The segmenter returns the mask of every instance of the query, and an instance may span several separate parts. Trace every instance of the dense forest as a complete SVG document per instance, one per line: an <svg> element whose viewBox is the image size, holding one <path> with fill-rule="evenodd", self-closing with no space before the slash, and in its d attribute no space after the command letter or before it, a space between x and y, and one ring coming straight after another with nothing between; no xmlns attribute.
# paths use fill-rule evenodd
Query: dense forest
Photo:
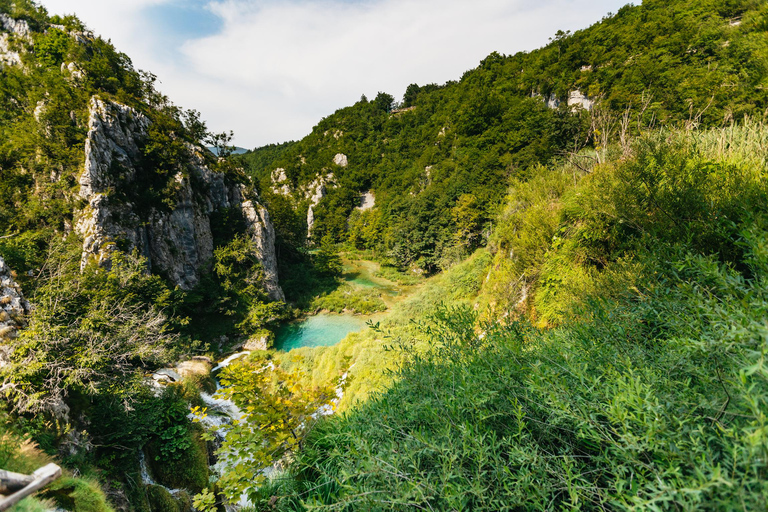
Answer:
<svg viewBox="0 0 768 512"><path fill-rule="evenodd" d="M625 7L576 33L557 32L545 48L509 56L493 53L455 82L408 86L400 102L385 91L328 115L303 139L232 155L228 134L210 134L197 112L181 109L156 90L155 79L73 17L53 17L31 0L0 0L0 411L0 468L27 474L52 459L65 468L64 477L14 510L126 511L259 510L761 510L768 508L768 385L766 319L768 264L768 4L759 0L649 0ZM269 347L275 331L287 319L321 310L367 313L389 309L385 316L333 346L284 352ZM375 292L353 293L341 280L343 254L374 260L387 278L416 290L390 307ZM224 424L210 412L217 399L238 406L238 420ZM253 346L247 357L214 365L243 346Z"/></svg>

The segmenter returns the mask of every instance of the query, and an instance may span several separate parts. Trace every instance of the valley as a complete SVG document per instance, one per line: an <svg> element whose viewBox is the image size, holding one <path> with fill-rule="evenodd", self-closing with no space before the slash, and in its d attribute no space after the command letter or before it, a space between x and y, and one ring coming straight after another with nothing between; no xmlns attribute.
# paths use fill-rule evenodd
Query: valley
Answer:
<svg viewBox="0 0 768 512"><path fill-rule="evenodd" d="M768 294L768 7L763 0L651 0L623 7L575 33L559 31L541 48L509 55L493 52L461 76L442 84L411 84L398 98L382 91L326 114L303 139L246 150L230 146L232 132L212 133L196 110L185 110L160 92L157 76L140 70L108 39L95 36L76 15L53 15L33 0L0 0L0 469L27 474L52 461L63 467L63 477L15 507L12 512L255 512L455 510L768 510Z"/></svg>

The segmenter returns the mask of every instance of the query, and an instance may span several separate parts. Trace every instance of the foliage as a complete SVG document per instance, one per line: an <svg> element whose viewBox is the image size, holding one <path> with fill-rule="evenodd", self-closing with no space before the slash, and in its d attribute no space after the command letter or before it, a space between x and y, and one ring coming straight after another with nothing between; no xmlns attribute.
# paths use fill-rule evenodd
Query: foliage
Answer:
<svg viewBox="0 0 768 512"><path fill-rule="evenodd" d="M191 426L186 417L190 409L186 403L180 402L184 409L184 416L177 419L169 426L160 423L154 440L147 445L147 451L150 456L150 465L153 474L157 481L170 488L179 489L187 489L194 493L198 492L207 486L209 478L208 453L201 429Z"/></svg>
<svg viewBox="0 0 768 512"><path fill-rule="evenodd" d="M320 407L327 407L333 392L329 387L305 387L298 384L301 378L300 371L287 372L260 354L244 362L238 361L226 367L218 378L224 387L217 393L223 398L232 400L243 413L243 418L226 427L226 436L216 451L225 469L217 484L229 501L236 502L243 493L252 494L265 478L263 471L283 457L288 457L301 447L306 430L311 426ZM196 508L212 509L210 501L204 493L195 498ZM193 408L199 418L205 417L205 409Z"/></svg>
<svg viewBox="0 0 768 512"><path fill-rule="evenodd" d="M68 245L53 248L43 272L45 276L33 299L36 305L28 320L28 326L14 344L11 364L3 369L4 389L17 410L39 412L58 405L70 393L93 395L105 389L117 390L130 384L150 365L156 365L168 359L176 336L165 330L166 316L154 306L167 298L168 291L161 279L144 273L144 261L134 256L115 255L110 272L89 265L82 274L74 270L79 264L79 250Z"/></svg>

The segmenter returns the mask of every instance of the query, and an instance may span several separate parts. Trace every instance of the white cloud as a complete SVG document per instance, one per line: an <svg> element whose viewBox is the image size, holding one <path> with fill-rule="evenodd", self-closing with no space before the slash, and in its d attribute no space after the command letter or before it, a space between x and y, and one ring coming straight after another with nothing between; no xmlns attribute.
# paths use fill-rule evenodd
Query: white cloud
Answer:
<svg viewBox="0 0 768 512"><path fill-rule="evenodd" d="M380 90L400 97L409 83L439 83L460 78L463 72L474 67L492 51L509 54L539 47L558 29L575 30L587 26L624 4L625 0L372 0L355 3L348 0L210 0L208 10L223 20L221 29L217 34L186 40L175 49L176 59L169 59L156 50L169 43L162 31L147 30L146 8L173 0L43 0L52 13L74 10L87 24L133 58L135 64L158 75L163 91L182 107L200 109L212 130L234 129L237 143L247 147L303 137L320 118L356 101L364 93L372 98Z"/></svg>

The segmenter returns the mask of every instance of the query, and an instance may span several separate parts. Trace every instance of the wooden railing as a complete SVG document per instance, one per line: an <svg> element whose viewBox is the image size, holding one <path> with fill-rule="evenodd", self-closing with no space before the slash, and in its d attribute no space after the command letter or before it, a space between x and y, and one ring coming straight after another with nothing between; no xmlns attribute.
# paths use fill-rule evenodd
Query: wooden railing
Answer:
<svg viewBox="0 0 768 512"><path fill-rule="evenodd" d="M55 464L49 464L40 468L30 475L25 475L3 470L0 470L0 494L4 495L0 500L0 512L8 509L26 497L45 487L61 476L62 472L60 467Z"/></svg>

